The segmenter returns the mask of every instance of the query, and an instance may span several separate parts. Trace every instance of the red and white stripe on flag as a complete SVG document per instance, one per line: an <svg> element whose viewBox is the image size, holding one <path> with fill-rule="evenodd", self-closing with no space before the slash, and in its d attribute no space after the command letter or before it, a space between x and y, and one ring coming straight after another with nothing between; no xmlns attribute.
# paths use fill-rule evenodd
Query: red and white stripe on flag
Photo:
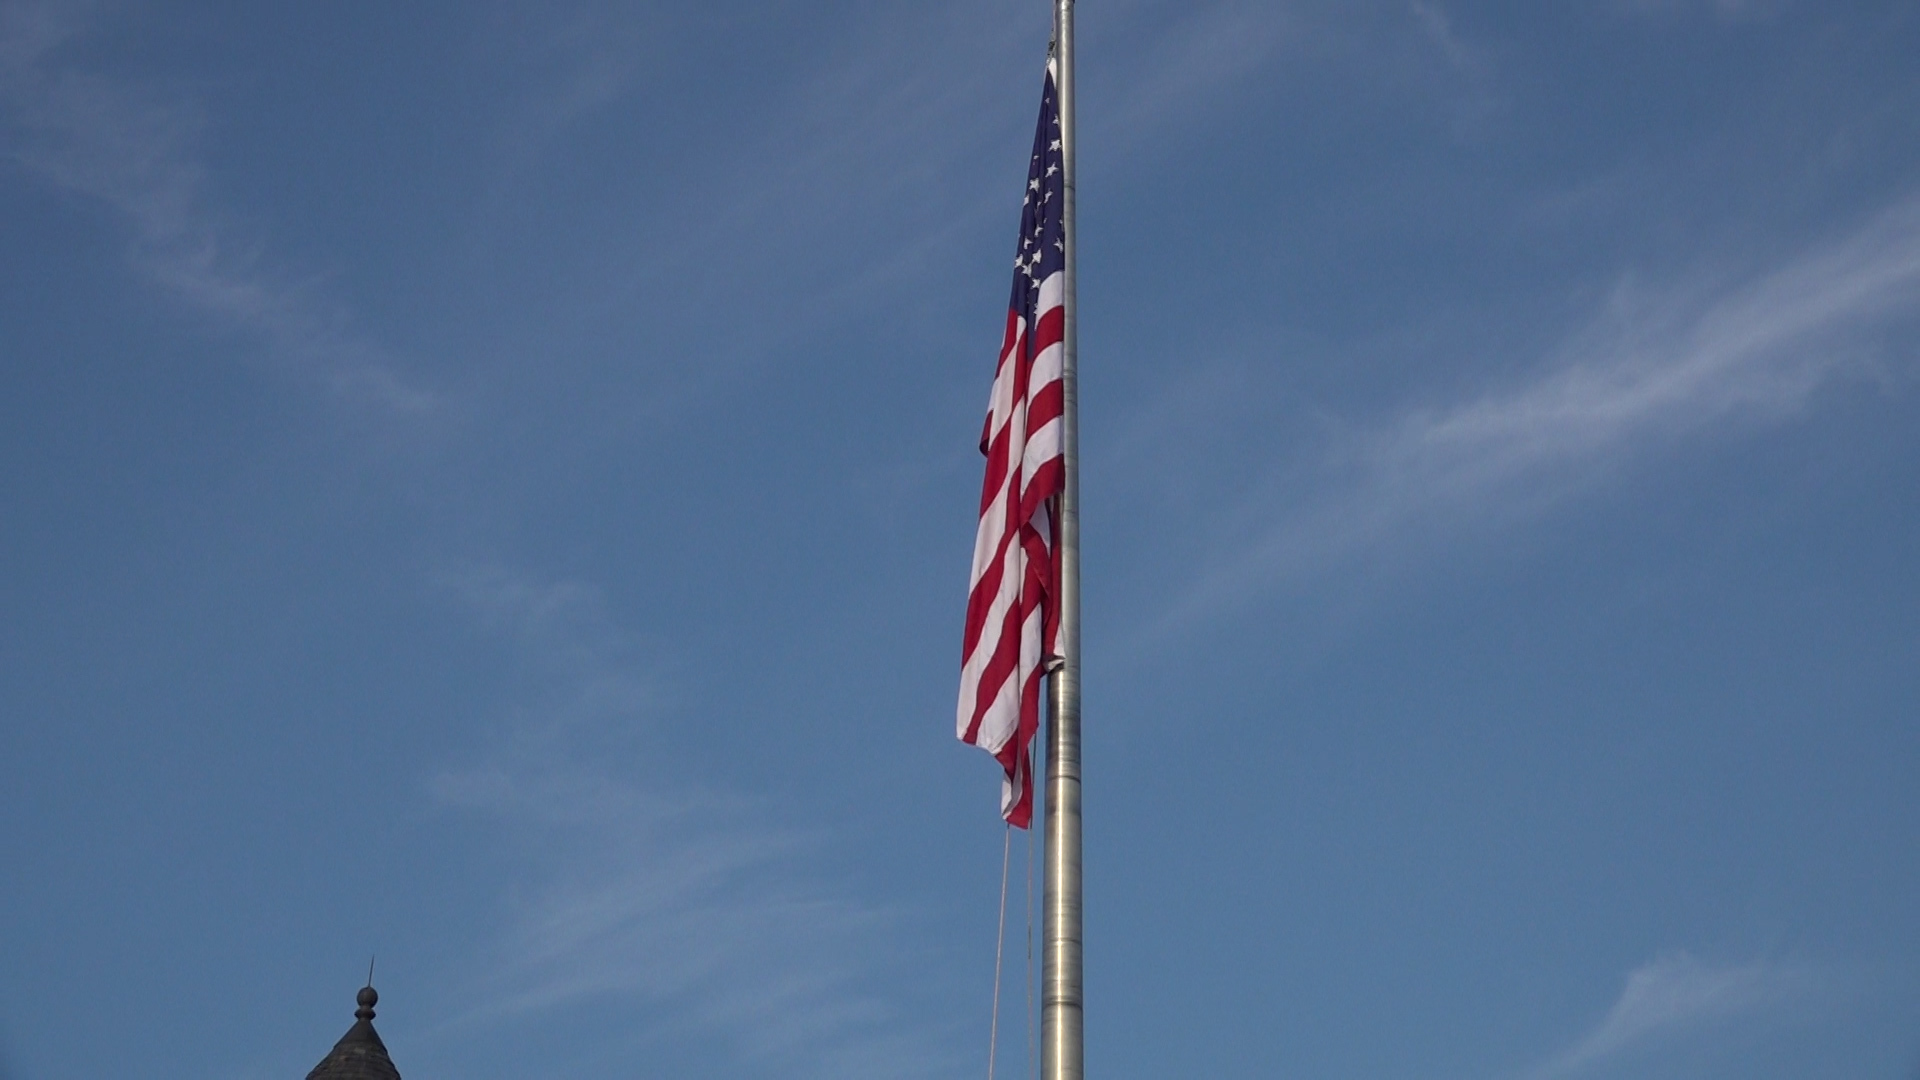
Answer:
<svg viewBox="0 0 1920 1080"><path fill-rule="evenodd" d="M1005 770L1001 812L1010 825L1030 827L1032 812L1031 746L1038 729L1041 690L1057 637L1055 503L1065 475L1062 453L1064 294L1063 180L1054 81L1048 73L1023 216L1011 304L981 445L986 465L969 592L957 721L958 738L992 753Z"/></svg>

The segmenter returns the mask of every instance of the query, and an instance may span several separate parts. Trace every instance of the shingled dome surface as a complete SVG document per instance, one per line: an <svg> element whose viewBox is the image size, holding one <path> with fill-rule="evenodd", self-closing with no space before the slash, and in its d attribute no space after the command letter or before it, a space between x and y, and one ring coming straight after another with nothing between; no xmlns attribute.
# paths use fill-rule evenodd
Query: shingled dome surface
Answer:
<svg viewBox="0 0 1920 1080"><path fill-rule="evenodd" d="M307 1076L307 1080L400 1080L400 1075L390 1059L387 1050L372 1024L378 994L369 986L359 991L355 1023L328 1054Z"/></svg>

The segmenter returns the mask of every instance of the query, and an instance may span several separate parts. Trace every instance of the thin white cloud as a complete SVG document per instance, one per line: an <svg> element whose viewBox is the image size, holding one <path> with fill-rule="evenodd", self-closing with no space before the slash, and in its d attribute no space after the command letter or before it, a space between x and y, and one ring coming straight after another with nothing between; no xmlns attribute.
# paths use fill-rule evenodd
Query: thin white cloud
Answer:
<svg viewBox="0 0 1920 1080"><path fill-rule="evenodd" d="M1847 373L1888 376L1910 366L1910 339L1888 352L1888 333L1920 314L1920 199L1907 199L1880 213L1863 226L1754 277L1725 285L1663 290L1657 297L1623 286L1600 315L1544 361L1533 379L1456 404L1409 408L1397 421L1335 439L1320 466L1326 490L1317 500L1261 489L1239 506L1234 530L1245 538L1187 590L1166 622L1178 623L1307 577L1334 563L1377 551L1390 541L1528 513L1621 468L1704 433L1783 420L1806 409L1816 393Z"/></svg>
<svg viewBox="0 0 1920 1080"><path fill-rule="evenodd" d="M1616 6L1631 14L1675 15L1700 11L1712 14L1721 21L1729 23L1759 20L1778 16L1790 6L1791 0L1618 0Z"/></svg>
<svg viewBox="0 0 1920 1080"><path fill-rule="evenodd" d="M1498 91L1492 53L1486 48L1471 41L1459 31L1453 18L1437 0L1411 0L1409 10L1422 35L1447 63L1447 78L1433 84L1432 90L1444 104L1455 138L1476 139L1485 135L1506 106Z"/></svg>
<svg viewBox="0 0 1920 1080"><path fill-rule="evenodd" d="M1629 1054L1711 1025L1773 1010L1803 1000L1816 991L1819 981L1809 969L1760 961L1739 965L1712 966L1683 953L1654 960L1631 973L1618 1000L1599 1024L1562 1053L1530 1074L1534 1080L1558 1080L1581 1075Z"/></svg>
<svg viewBox="0 0 1920 1080"><path fill-rule="evenodd" d="M583 119L612 104L630 91L635 72L656 40L668 37L652 24L664 17L660 10L587 4L569 8L501 9L493 12L489 62L501 71L501 79L522 79L527 85L497 122L495 159L485 201L483 223L507 213L517 189L549 162L554 144Z"/></svg>
<svg viewBox="0 0 1920 1080"><path fill-rule="evenodd" d="M1104 147L1107 152L1151 146L1156 135L1185 122L1237 82L1261 69L1284 46L1291 42L1301 27L1291 4L1229 0L1225 2L1179 5L1180 17L1161 30L1140 36L1149 46L1126 60L1124 82L1109 91L1111 98L1100 112L1087 114L1080 122L1090 129L1083 142ZM1124 7L1117 18L1129 18Z"/></svg>
<svg viewBox="0 0 1920 1080"><path fill-rule="evenodd" d="M205 168L192 150L205 122L197 104L117 82L61 60L62 49L86 36L92 4L12 3L0 10L0 155L55 189L90 198L115 210L130 232L131 262L152 281L226 329L254 335L273 357L312 373L338 393L398 412L419 414L436 406L435 396L404 381L378 346L344 329L345 316L321 301L314 291L268 271L259 250L234 240L232 228L208 202Z"/></svg>
<svg viewBox="0 0 1920 1080"><path fill-rule="evenodd" d="M1420 0L1412 0L1410 10L1422 29L1440 50L1452 66L1463 72L1475 72L1478 66L1478 58L1456 32L1450 17L1438 4Z"/></svg>
<svg viewBox="0 0 1920 1080"><path fill-rule="evenodd" d="M556 1007L596 1000L622 1000L654 1034L691 1027L748 1061L796 1076L867 1077L952 1074L941 1039L875 995L874 980L889 965L892 916L848 896L807 866L828 841L777 818L759 801L702 784L698 778L647 767L650 728L671 711L636 641L618 630L596 590L578 582L538 580L498 566L465 566L441 579L486 626L512 637L521 656L547 676L547 687L511 719L499 746L469 767L446 770L431 781L435 799L448 808L480 814L520 846L525 866L513 887L501 886L510 914L508 927L484 959L476 997L453 1028L539 1016Z"/></svg>

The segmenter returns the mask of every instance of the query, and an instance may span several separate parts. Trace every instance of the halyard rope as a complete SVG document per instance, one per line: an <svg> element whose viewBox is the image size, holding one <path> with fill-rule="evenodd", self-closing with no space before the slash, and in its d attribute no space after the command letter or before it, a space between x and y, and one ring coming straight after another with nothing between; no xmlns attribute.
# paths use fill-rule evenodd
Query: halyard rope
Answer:
<svg viewBox="0 0 1920 1080"><path fill-rule="evenodd" d="M999 1016L999 1001L1001 988L1007 889L1010 867L1011 825L1007 825L1003 848L1003 868L999 906L999 923L996 940L995 971L987 1080L993 1080L997 1047L997 1032Z"/></svg>
<svg viewBox="0 0 1920 1080"><path fill-rule="evenodd" d="M1028 1051L1028 1080L1035 1080L1038 1071L1037 1038L1038 1025L1034 1002L1035 975L1034 966L1034 848L1033 831L1030 827L1026 832L1027 860L1026 885L1026 958L1027 962L1026 983Z"/></svg>

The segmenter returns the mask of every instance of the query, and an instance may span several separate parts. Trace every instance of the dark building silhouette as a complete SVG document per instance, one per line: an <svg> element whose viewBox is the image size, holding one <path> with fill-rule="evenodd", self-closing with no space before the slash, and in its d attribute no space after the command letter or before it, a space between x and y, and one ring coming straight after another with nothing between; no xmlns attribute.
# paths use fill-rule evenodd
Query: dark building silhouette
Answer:
<svg viewBox="0 0 1920 1080"><path fill-rule="evenodd" d="M307 1080L400 1080L400 1076L372 1023L378 993L369 985L358 992L356 1022L307 1076Z"/></svg>

